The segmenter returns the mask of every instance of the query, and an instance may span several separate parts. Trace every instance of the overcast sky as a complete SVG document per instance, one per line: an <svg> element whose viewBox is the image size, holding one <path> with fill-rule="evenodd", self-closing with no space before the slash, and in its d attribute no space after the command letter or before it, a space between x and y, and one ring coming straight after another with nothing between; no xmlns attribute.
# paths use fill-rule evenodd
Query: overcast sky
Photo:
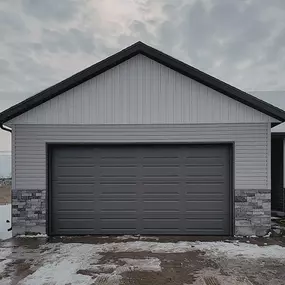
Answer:
<svg viewBox="0 0 285 285"><path fill-rule="evenodd" d="M237 87L248 91L255 90L272 91L285 90L285 0L138 0L60 0L56 1L36 0L0 0L0 109L2 110L71 75L135 42L140 40ZM9 135L0 134L0 150L9 149Z"/></svg>

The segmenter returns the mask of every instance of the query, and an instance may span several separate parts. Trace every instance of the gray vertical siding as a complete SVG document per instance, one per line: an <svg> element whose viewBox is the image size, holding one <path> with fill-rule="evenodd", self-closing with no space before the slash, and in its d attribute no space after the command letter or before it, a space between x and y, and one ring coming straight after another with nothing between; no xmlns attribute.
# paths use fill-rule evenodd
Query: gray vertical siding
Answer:
<svg viewBox="0 0 285 285"><path fill-rule="evenodd" d="M19 189L46 189L46 143L50 143L54 142L61 143L69 143L138 142L168 142L205 143L234 142L234 159L235 163L234 168L234 181L236 189L270 189L270 123L260 123L258 124L210 124L176 125L15 125L13 128L13 162L14 176L13 187Z"/></svg>
<svg viewBox="0 0 285 285"><path fill-rule="evenodd" d="M207 123L249 123L272 122L276 120L231 98L220 93L142 55L138 55L125 62L103 73L19 116L11 120L8 124L137 124L184 124Z"/></svg>

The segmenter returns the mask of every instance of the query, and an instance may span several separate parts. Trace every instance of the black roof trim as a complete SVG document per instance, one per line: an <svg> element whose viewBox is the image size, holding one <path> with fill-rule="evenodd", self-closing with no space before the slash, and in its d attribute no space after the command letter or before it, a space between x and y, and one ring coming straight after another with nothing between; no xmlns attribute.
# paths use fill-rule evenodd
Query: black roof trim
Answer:
<svg viewBox="0 0 285 285"><path fill-rule="evenodd" d="M240 102L283 122L285 121L285 112L282 110L253 96L234 87L178 60L168 55L141 42L138 42L107 58L64 80L15 105L0 113L0 123L2 124L53 98L74 87L108 70L138 54L142 54L176 71L201 83Z"/></svg>

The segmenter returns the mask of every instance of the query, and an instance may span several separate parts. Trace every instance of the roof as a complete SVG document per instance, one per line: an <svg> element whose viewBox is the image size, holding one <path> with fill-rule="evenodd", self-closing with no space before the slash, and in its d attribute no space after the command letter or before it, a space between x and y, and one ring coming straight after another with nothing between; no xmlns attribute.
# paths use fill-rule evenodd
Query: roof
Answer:
<svg viewBox="0 0 285 285"><path fill-rule="evenodd" d="M138 42L107 58L89 67L62 81L15 105L0 113L0 123L2 124L57 96L78 85L114 67L138 54L142 54L174 70L211 88L240 102L251 107L276 119L283 122L285 121L285 112L282 110L253 96L230 85L201 71L178 60L141 42Z"/></svg>
<svg viewBox="0 0 285 285"><path fill-rule="evenodd" d="M259 98L283 110L285 110L285 91L252 91L250 93L258 98ZM282 134L283 137L285 137L285 123L281 123L273 128L271 130L272 135L275 136L274 134Z"/></svg>

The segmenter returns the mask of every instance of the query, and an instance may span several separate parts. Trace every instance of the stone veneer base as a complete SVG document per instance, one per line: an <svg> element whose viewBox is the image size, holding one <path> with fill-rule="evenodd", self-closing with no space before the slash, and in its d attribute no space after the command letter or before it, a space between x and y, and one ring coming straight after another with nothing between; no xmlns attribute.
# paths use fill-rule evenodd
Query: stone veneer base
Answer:
<svg viewBox="0 0 285 285"><path fill-rule="evenodd" d="M249 236L254 235L259 236L263 236L268 233L271 227L271 190L267 189L263 190L243 190L236 190L235 193L235 233L236 235Z"/></svg>
<svg viewBox="0 0 285 285"><path fill-rule="evenodd" d="M235 235L248 236L254 235L261 236L265 235L270 230L271 224L271 190L251 190L237 189L235 192L234 215L235 219ZM12 190L12 226L13 236L18 234L31 233L31 232L45 234L46 232L46 189L30 190L24 189L26 190Z"/></svg>
<svg viewBox="0 0 285 285"><path fill-rule="evenodd" d="M46 189L28 190L22 190L12 189L12 230L13 236L20 234L31 233L37 233L46 234Z"/></svg>

